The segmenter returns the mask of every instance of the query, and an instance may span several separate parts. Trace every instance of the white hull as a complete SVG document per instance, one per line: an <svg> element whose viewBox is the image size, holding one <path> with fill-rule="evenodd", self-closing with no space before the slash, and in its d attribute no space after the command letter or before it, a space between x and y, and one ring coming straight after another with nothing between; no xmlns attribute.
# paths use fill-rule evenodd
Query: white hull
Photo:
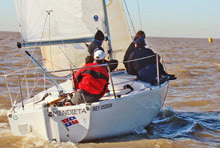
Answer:
<svg viewBox="0 0 220 148"><path fill-rule="evenodd" d="M90 115L90 126L87 134L83 141L86 141L100 138L104 138L111 137L126 134L133 133L136 131L142 130L145 126L149 125L156 116L160 110L162 106L163 100L165 96L167 85L157 90L152 90L144 91L140 93L132 95L122 98L99 103L99 107L105 104L110 104L111 108L95 111L91 108Z"/></svg>
<svg viewBox="0 0 220 148"><path fill-rule="evenodd" d="M41 100L45 92L40 93L24 103L24 109L21 107L11 108L8 114L9 123L14 134L25 136L32 135L59 142L63 142L70 141L75 142L88 141L132 133L143 128L151 123L151 122L156 116L160 110L165 99L168 87L168 82L166 82L160 86L151 86L147 83L135 81L132 86L135 89L130 94L124 94L130 90L122 89L124 85L132 83L133 77L126 74L122 74L117 76L113 76L113 81L115 85L116 95L121 94L121 98L114 99L111 90L111 95L102 98L101 101L90 104L91 105L82 104L74 106L52 107L43 107L46 103L57 99L57 93L53 91L54 87L46 91L53 93L43 101L36 104L32 103ZM71 91L71 80L60 85L65 89Z"/></svg>

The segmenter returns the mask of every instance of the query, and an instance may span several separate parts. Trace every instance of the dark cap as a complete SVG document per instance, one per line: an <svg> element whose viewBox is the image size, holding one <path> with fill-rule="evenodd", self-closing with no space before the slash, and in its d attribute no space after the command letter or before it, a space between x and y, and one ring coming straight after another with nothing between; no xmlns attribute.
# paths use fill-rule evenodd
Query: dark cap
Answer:
<svg viewBox="0 0 220 148"><path fill-rule="evenodd" d="M98 30L95 35L95 40L103 41L104 39L104 35L102 31L100 30Z"/></svg>
<svg viewBox="0 0 220 148"><path fill-rule="evenodd" d="M133 42L136 43L139 45L144 46L146 45L144 38L140 36L141 37L139 37Z"/></svg>

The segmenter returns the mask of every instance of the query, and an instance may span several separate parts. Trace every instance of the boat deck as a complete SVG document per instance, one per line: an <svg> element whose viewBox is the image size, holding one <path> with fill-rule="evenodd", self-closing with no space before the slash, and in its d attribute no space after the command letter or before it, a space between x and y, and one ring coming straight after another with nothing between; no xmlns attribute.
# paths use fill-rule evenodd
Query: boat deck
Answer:
<svg viewBox="0 0 220 148"><path fill-rule="evenodd" d="M119 98L130 95L138 93L140 91L141 91L153 88L157 86L153 86L148 83L136 80L136 76L132 75L128 75L125 71L118 71L120 72L115 72L111 73L112 77L112 82L114 86L114 92L110 81L109 79L109 83L110 83L108 87L109 92L108 92L101 98L99 102L114 99ZM29 108L41 108L43 104L45 104L56 100L59 99L59 95L55 86L51 88L42 92L31 98L26 98L24 101L24 105L26 109ZM74 95L72 88L72 80L68 79L67 81L59 85L65 90L65 93L73 93ZM21 107L21 103L20 103L15 106L19 108ZM49 95L44 99L46 93L47 94ZM60 102L64 101L64 99L62 100L60 100ZM95 102L91 104L95 104L98 102ZM115 91L115 96L114 94Z"/></svg>

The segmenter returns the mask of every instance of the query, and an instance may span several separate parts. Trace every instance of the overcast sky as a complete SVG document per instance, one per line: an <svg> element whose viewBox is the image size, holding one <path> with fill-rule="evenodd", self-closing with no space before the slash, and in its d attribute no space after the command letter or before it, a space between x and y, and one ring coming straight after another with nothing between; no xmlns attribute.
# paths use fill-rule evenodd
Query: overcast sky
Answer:
<svg viewBox="0 0 220 148"><path fill-rule="evenodd" d="M142 28L148 36L165 37L185 37L206 38L210 37L215 38L220 38L220 0L126 0L128 8L135 26L136 30L140 30L142 23ZM0 31L18 31L18 29L15 11L13 0L0 0ZM137 2L139 2L139 8L141 15L141 23L140 22Z"/></svg>

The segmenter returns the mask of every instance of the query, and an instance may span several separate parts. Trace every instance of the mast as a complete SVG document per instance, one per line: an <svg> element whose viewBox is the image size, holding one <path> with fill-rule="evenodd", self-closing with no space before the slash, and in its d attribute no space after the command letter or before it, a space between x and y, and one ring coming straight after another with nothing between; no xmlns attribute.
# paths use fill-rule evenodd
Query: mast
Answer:
<svg viewBox="0 0 220 148"><path fill-rule="evenodd" d="M112 52L111 38L110 35L109 25L107 13L106 5L105 0L103 0L103 4L105 19L105 24L107 32L108 40L108 44L109 48L108 53L110 57L110 59L113 59Z"/></svg>

